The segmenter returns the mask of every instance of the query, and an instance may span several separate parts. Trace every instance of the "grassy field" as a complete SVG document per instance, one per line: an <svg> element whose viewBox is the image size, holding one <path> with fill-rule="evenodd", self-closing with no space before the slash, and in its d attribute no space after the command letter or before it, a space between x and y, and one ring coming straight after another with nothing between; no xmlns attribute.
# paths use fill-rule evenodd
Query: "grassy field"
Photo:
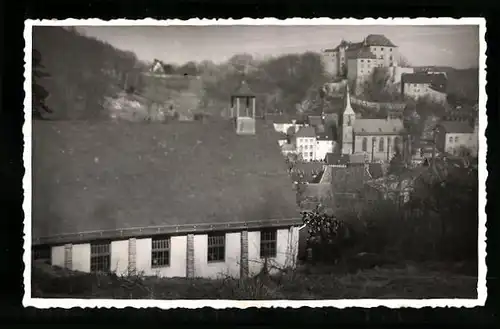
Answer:
<svg viewBox="0 0 500 329"><path fill-rule="evenodd" d="M295 270L284 272L278 275L260 275L242 280L230 278L214 279L163 278L138 276L119 277L113 274L93 274L74 272L39 263L33 267L32 278L32 297L55 298L102 298L125 299L258 299L266 300L275 299L293 299L297 300L318 299L395 298L413 299L432 298L477 298L477 277L464 273L460 264L428 264L387 265L348 273L340 266L301 266Z"/></svg>

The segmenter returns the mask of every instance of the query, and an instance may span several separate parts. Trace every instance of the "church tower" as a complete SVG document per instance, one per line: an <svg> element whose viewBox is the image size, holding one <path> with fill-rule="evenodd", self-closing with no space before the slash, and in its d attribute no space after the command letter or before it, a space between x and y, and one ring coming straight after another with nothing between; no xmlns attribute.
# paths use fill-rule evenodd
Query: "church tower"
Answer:
<svg viewBox="0 0 500 329"><path fill-rule="evenodd" d="M354 144L353 127L355 119L355 113L352 108L351 105L349 91L349 87L347 84L346 88L345 103L343 111L341 118L341 134L340 138L341 144L341 154L352 154L354 150Z"/></svg>

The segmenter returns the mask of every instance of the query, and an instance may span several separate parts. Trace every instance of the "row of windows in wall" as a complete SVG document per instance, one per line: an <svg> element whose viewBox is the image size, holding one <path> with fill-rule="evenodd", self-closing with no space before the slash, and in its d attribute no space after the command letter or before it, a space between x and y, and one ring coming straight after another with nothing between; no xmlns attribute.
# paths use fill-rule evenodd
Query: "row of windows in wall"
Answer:
<svg viewBox="0 0 500 329"><path fill-rule="evenodd" d="M385 138L381 137L378 142L378 150L379 152L383 152L385 149ZM364 137L362 141L362 151L366 152L367 150L368 152L368 138L366 137ZM374 145L377 143L377 139L376 137L372 137L372 145ZM387 137L387 144L389 148L391 145L391 138L389 137ZM396 136L395 141L396 145L399 141L399 140Z"/></svg>
<svg viewBox="0 0 500 329"><path fill-rule="evenodd" d="M301 137L303 138L299 138L299 141L303 143L314 143L315 139L316 138L307 138Z"/></svg>
<svg viewBox="0 0 500 329"><path fill-rule="evenodd" d="M304 158L311 157L313 157L313 152L308 152L310 153L306 152L303 152L302 154Z"/></svg>
<svg viewBox="0 0 500 329"><path fill-rule="evenodd" d="M96 242L91 244L90 267L91 272L109 272L111 263L111 242ZM158 268L170 266L171 244L170 236L152 237L151 260L151 268ZM226 238L225 233L214 233L208 235L207 252L207 262L225 262ZM260 232L260 258L271 258L276 257L277 251L277 230L264 230ZM33 253L34 260L43 260L50 263L51 255L51 248L47 246L34 248Z"/></svg>
<svg viewBox="0 0 500 329"><path fill-rule="evenodd" d="M460 141L458 136L452 137L451 135L448 140L449 142L450 143L454 143L452 142L458 143ZM471 140L471 137L469 137L469 140Z"/></svg>
<svg viewBox="0 0 500 329"><path fill-rule="evenodd" d="M380 51L384 51L384 47L382 47L381 46ZM340 59L343 63L344 60L344 57L340 57L342 58ZM393 51L392 48L389 48L390 53L391 52ZM373 51L377 51L377 48L373 48ZM391 58L392 60L392 55L390 56Z"/></svg>

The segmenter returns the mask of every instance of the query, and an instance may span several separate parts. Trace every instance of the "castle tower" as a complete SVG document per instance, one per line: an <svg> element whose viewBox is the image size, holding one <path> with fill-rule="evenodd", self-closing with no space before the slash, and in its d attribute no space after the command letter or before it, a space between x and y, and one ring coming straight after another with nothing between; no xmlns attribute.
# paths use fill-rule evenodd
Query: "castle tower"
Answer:
<svg viewBox="0 0 500 329"><path fill-rule="evenodd" d="M355 113L351 106L348 84L346 87L345 106L341 118L342 123L341 128L340 134L341 133L340 139L341 143L341 154L352 154L354 150L353 145L354 144L353 127L355 119Z"/></svg>

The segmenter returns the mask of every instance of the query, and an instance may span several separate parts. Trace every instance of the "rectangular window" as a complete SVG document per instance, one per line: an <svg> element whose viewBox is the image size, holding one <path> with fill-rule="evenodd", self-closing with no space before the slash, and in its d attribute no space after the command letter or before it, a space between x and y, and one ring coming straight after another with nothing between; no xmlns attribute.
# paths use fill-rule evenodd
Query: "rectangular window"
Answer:
<svg viewBox="0 0 500 329"><path fill-rule="evenodd" d="M310 152L309 156L310 155L311 158L313 156L313 152Z"/></svg>
<svg viewBox="0 0 500 329"><path fill-rule="evenodd" d="M385 50L383 49L385 48L381 47L381 51Z"/></svg>
<svg viewBox="0 0 500 329"><path fill-rule="evenodd" d="M170 265L170 237L153 237L152 242L151 267L154 268L165 267Z"/></svg>
<svg viewBox="0 0 500 329"><path fill-rule="evenodd" d="M99 242L97 243L91 243L91 272L110 272L110 242Z"/></svg>
<svg viewBox="0 0 500 329"><path fill-rule="evenodd" d="M392 48L390 48L390 52L392 52Z"/></svg>
<svg viewBox="0 0 500 329"><path fill-rule="evenodd" d="M453 141L453 137L449 137L449 142L452 143Z"/></svg>
<svg viewBox="0 0 500 329"><path fill-rule="evenodd" d="M46 263L51 264L51 247L49 246L35 246L33 249L33 253L32 255L34 260L37 261L42 261Z"/></svg>
<svg viewBox="0 0 500 329"><path fill-rule="evenodd" d="M275 230L265 230L261 231L260 253L260 257L263 258L271 258L276 257L277 237L276 239L277 234L277 230L273 229Z"/></svg>
<svg viewBox="0 0 500 329"><path fill-rule="evenodd" d="M365 61L362 59L359 61L362 63Z"/></svg>
<svg viewBox="0 0 500 329"><path fill-rule="evenodd" d="M455 138L455 143L458 143L459 139L459 138L457 135Z"/></svg>
<svg viewBox="0 0 500 329"><path fill-rule="evenodd" d="M215 234L208 234L208 247L207 262L225 262L225 234L217 233Z"/></svg>

